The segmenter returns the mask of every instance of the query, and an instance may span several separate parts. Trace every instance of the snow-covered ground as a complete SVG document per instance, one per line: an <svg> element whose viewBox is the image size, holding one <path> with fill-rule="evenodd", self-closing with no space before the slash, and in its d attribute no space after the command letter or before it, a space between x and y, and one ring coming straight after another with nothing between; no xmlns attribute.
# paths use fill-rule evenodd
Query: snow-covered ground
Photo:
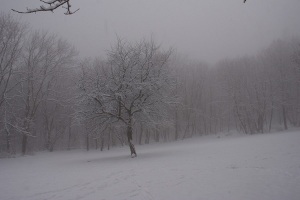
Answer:
<svg viewBox="0 0 300 200"><path fill-rule="evenodd" d="M30 156L6 159L0 159L0 200L97 200L119 200L123 199L134 200L185 200L223 200L300 200L300 131L286 132L248 136L222 137L200 137L169 143L165 143L137 146L138 158L129 158L129 147L117 148L104 152L94 151L86 152L82 150L50 153L45 152Z"/></svg>

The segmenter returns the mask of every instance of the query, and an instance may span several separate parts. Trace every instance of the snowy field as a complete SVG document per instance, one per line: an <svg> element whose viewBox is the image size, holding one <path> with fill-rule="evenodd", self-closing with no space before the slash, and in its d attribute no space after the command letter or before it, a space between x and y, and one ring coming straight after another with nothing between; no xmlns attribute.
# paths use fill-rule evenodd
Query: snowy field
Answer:
<svg viewBox="0 0 300 200"><path fill-rule="evenodd" d="M129 147L116 148L104 152L94 151L86 152L82 150L49 153L45 152L30 156L6 159L0 159L0 200L97 200L120 200L124 199L133 200L224 200L300 200L300 131L295 131L249 136L203 137L174 142L136 146L138 158L129 158Z"/></svg>

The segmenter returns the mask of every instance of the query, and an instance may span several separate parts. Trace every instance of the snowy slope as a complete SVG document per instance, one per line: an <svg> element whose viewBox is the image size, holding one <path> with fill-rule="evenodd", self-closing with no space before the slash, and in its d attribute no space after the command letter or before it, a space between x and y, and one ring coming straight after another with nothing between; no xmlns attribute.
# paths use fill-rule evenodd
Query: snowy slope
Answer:
<svg viewBox="0 0 300 200"><path fill-rule="evenodd" d="M137 146L138 158L129 158L129 147L119 148L104 152L93 151L89 152L79 151L49 153L45 152L30 156L7 159L0 159L0 200L99 200L103 199L112 200L126 199L131 200L165 199L180 200L184 199L215 200L300 200L300 131L295 131L249 136L210 138L200 137L171 143Z"/></svg>

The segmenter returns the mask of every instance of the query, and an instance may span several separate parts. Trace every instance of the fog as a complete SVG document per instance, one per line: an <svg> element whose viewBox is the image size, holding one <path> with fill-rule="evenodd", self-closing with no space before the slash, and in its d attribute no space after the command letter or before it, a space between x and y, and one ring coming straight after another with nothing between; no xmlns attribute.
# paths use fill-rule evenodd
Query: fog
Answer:
<svg viewBox="0 0 300 200"><path fill-rule="evenodd" d="M19 153L23 155L46 150L51 151L83 148L104 150L104 146L110 147L129 145L132 158L137 156L134 144L148 144L154 142L164 142L217 133L235 131L246 134L264 133L300 127L300 32L299 15L300 2L295 0L283 1L276 0L254 1L222 1L136 0L87 1L71 0L73 11L80 10L69 17L65 15L66 9L58 8L52 12L41 12L30 14L21 14L12 10L24 11L39 8L43 2L37 0L19 1L1 1L0 26L0 157L8 157Z"/></svg>
<svg viewBox="0 0 300 200"><path fill-rule="evenodd" d="M0 200L27 199L57 199L124 199L182 199L188 195L190 199L300 199L300 162L299 158L300 98L300 0L249 0L245 3L241 0L44 0L0 0L0 196ZM57 2L49 8L65 3L73 11L80 10L70 16L65 15L66 9L58 8L52 12L39 12L31 14L21 14L17 11L34 12L45 2Z"/></svg>
<svg viewBox="0 0 300 200"><path fill-rule="evenodd" d="M27 8L35 8L40 6L41 2L37 0L18 1L6 0L1 0L0 10L18 17L24 22L28 22L33 29L45 30L54 33L66 39L80 51L80 55L84 57L104 56L106 51L116 40L117 36L132 41L152 37L158 43L165 47L171 46L176 49L178 53L182 54L193 60L202 61L213 63L227 57L233 58L248 55L252 55L271 44L272 41L283 38L296 36L300 34L300 0L294 0L248 0L245 4L240 0L216 0L212 1L206 0L111 0L72 0L72 10L80 9L75 15L65 16L62 8L58 9L53 13L19 14L11 11L12 8L21 11Z"/></svg>

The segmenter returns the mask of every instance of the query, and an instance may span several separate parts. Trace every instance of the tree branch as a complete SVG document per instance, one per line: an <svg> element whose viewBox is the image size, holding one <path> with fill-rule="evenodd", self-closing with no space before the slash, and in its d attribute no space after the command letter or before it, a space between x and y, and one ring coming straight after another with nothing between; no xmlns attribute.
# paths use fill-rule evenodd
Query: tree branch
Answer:
<svg viewBox="0 0 300 200"><path fill-rule="evenodd" d="M76 11L71 11L71 7L70 0L39 0L48 6L41 5L39 8L35 8L33 9L27 8L27 11L19 11L14 9L10 9L13 11L19 13L26 14L30 13L43 12L43 11L48 12L46 11L55 12L53 11L60 7L65 8L67 11L63 14L68 15L69 15L73 14L79 10L80 9L74 10ZM66 7L62 6L64 5L68 5Z"/></svg>

